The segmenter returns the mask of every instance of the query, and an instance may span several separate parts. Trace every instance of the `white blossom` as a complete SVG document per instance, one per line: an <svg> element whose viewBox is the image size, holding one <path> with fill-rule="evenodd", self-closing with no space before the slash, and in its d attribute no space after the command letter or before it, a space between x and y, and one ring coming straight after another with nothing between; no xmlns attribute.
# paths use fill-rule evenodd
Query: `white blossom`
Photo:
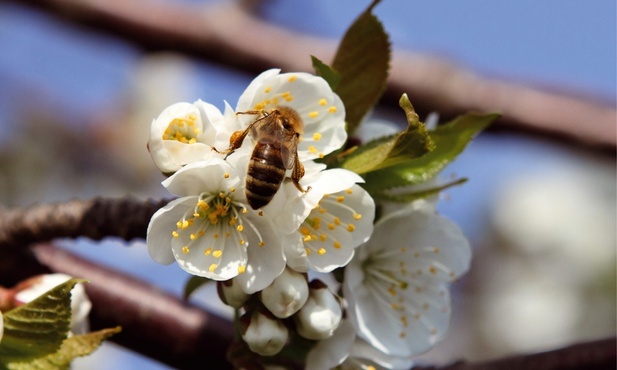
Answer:
<svg viewBox="0 0 617 370"><path fill-rule="evenodd" d="M326 194L311 211L300 227L298 231L285 237L284 243L288 266L298 271L305 272L312 270L319 272L329 272L339 267L345 266L353 257L355 248L369 239L372 233L375 210L374 201L368 193L358 185L356 183L347 189L331 194ZM333 177L338 177L335 172Z"/></svg>
<svg viewBox="0 0 617 370"><path fill-rule="evenodd" d="M224 145L224 141L231 135L231 130L238 127L234 125L236 121L235 116L227 104L225 115L212 105L199 100L194 103L183 102L174 104L168 107L152 122L148 144L148 148L155 165L164 173L170 174L190 163L208 159L218 155L211 149L216 145Z"/></svg>
<svg viewBox="0 0 617 370"><path fill-rule="evenodd" d="M299 144L298 153L301 162L322 157L343 146L347 138L345 127L345 108L340 98L332 90L323 78L306 73L299 72L291 73L282 73L277 69L272 69L262 73L253 80L241 96L236 108L236 112L242 112L254 110L266 110L280 106L290 107L298 113L304 124L302 140ZM241 125L246 128L255 119L248 116L244 116L240 118Z"/></svg>
<svg viewBox="0 0 617 370"><path fill-rule="evenodd" d="M345 270L344 293L349 303L350 312L358 328L358 335L380 351L390 356L407 357L426 351L440 339L448 328L450 315L450 302L447 284L458 277L468 269L471 256L469 244L458 227L447 219L438 216L430 203L422 200L405 206L397 212L385 216L377 222L373 236L367 243L358 248L356 255Z"/></svg>
<svg viewBox="0 0 617 370"><path fill-rule="evenodd" d="M172 201L153 215L148 228L147 239L148 250L155 261L166 264L176 261L183 269L192 274L220 281L236 278L235 280L246 293L251 294L268 286L284 269L285 263L281 242L281 236L273 227L269 219L260 211L252 210L247 204L244 189L245 172L236 168L244 168L241 162L249 159L244 156L236 156L227 160L216 158L187 165L163 182L164 187L181 198Z"/></svg>

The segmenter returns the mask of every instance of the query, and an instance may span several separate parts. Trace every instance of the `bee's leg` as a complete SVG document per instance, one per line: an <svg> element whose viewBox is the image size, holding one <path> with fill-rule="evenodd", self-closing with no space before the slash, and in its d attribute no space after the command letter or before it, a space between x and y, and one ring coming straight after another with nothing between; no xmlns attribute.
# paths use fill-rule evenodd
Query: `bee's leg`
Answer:
<svg viewBox="0 0 617 370"><path fill-rule="evenodd" d="M300 162L296 153L294 160L294 165L291 176L293 182L295 186L300 192L304 193L310 190L311 189L310 185L305 191L302 187L299 182L299 180L303 177L305 172L303 164Z"/></svg>
<svg viewBox="0 0 617 370"><path fill-rule="evenodd" d="M228 155L232 153L241 146L252 125L252 123L246 130L242 130L236 131L231 135L230 140L230 146L226 149L220 151L214 147L211 148L216 152L222 154L226 154Z"/></svg>

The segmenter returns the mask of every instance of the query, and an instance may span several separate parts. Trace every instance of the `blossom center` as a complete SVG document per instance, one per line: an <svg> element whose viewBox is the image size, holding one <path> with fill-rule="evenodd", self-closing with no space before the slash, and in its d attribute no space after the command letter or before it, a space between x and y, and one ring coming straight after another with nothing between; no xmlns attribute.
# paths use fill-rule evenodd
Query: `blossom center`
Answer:
<svg viewBox="0 0 617 370"><path fill-rule="evenodd" d="M190 114L186 117L182 118L174 118L165 130L162 137L163 140L173 140L188 144L193 144L197 142L197 136L201 134L201 130L196 123L198 117L194 114Z"/></svg>

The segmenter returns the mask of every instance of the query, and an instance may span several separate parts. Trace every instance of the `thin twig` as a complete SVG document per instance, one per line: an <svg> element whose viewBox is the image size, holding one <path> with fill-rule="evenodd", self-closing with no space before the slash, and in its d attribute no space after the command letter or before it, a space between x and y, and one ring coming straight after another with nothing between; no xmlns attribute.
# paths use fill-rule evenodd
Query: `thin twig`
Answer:
<svg viewBox="0 0 617 370"><path fill-rule="evenodd" d="M319 56L320 60L331 61L336 48L337 41L303 35L271 25L251 15L235 3L209 5L162 1L142 0L110 1L104 0L28 0L28 3L44 7L73 21L118 35L124 39L130 40L149 50L174 50L220 62L226 65L255 72L278 66L288 71L312 70L308 54ZM395 49L392 63L391 76L388 87L387 101L394 105L403 92L407 92L420 114L432 111L440 112L445 119L470 110L501 112L504 116L500 121L501 125L548 134L586 144L614 150L617 139L616 132L617 112L613 104L597 102L593 99L545 91L531 87L483 77L439 59Z"/></svg>

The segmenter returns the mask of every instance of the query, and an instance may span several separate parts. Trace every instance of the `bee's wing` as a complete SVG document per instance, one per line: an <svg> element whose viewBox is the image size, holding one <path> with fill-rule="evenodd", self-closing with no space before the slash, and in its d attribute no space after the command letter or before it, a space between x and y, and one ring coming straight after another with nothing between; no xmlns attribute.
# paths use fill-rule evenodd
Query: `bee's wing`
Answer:
<svg viewBox="0 0 617 370"><path fill-rule="evenodd" d="M275 116L271 114L267 116L262 117L255 121L251 129L251 137L256 141L265 144L272 144L279 143L283 142L285 134L283 126L279 123Z"/></svg>
<svg viewBox="0 0 617 370"><path fill-rule="evenodd" d="M281 154L283 163L287 169L292 169L294 165L297 154L297 150L299 141L299 136L295 133L292 135L287 135L283 142Z"/></svg>

